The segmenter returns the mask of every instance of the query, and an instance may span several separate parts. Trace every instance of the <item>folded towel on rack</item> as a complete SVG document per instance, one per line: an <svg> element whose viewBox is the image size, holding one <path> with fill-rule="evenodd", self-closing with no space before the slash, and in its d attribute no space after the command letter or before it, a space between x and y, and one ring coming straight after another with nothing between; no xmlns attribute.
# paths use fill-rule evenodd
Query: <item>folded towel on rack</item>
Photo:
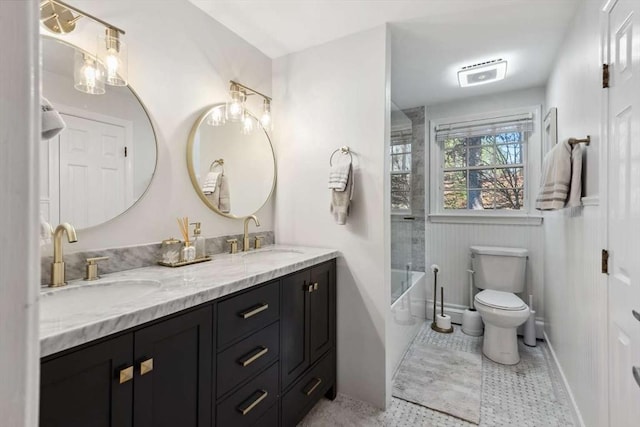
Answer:
<svg viewBox="0 0 640 427"><path fill-rule="evenodd" d="M221 174L220 172L209 172L206 176L202 188L202 190L205 195L214 193L218 185L218 181Z"/></svg>
<svg viewBox="0 0 640 427"><path fill-rule="evenodd" d="M572 174L571 167L571 145L566 141L559 143L548 152L545 157L543 163L541 182L539 191L535 207L538 210L557 210L563 208L568 197Z"/></svg>
<svg viewBox="0 0 640 427"><path fill-rule="evenodd" d="M47 140L53 138L59 134L67 126L58 111L54 109L50 102L46 98L42 97L40 98L41 108L41 140Z"/></svg>
<svg viewBox="0 0 640 427"><path fill-rule="evenodd" d="M575 144L571 151L571 175L569 195L567 207L574 207L581 206L582 188L582 168L583 148L582 144Z"/></svg>
<svg viewBox="0 0 640 427"><path fill-rule="evenodd" d="M329 176L329 181L328 188L336 191L341 192L345 191L350 171L351 171L351 163L350 158L345 157L343 160L338 160L331 166Z"/></svg>
<svg viewBox="0 0 640 427"><path fill-rule="evenodd" d="M350 203L352 199L354 191L354 172L350 161L348 164L347 181L344 190L341 191L336 189L331 189L331 197L330 212L332 213L337 224L341 225L345 225L350 211Z"/></svg>

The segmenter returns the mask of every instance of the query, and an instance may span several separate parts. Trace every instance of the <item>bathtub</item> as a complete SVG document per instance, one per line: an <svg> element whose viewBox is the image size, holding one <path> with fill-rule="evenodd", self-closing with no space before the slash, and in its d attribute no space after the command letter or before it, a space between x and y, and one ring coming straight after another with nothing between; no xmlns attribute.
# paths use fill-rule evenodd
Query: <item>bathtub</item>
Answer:
<svg viewBox="0 0 640 427"><path fill-rule="evenodd" d="M426 277L424 272L401 270L391 270L391 309L388 334L388 360L391 373L395 372L404 354L415 337L425 320L426 310Z"/></svg>

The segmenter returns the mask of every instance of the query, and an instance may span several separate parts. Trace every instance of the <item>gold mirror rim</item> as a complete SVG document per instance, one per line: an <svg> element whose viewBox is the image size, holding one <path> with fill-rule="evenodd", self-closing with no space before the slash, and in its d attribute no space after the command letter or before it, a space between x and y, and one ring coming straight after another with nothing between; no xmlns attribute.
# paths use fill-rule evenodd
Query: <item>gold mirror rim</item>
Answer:
<svg viewBox="0 0 640 427"><path fill-rule="evenodd" d="M270 136L259 120L251 112L247 112L257 123L259 127L264 133L270 148L272 156L274 172L272 185L270 190L264 201L255 211L242 216L235 215L232 213L224 213L217 208L209 201L201 190L200 185L197 179L193 162L193 153L195 138L196 134L208 115L215 109L227 103L216 103L206 108L193 125L189 135L187 149L187 166L191 182L195 191L204 204L216 213L222 216L233 219L243 219L247 216L255 214L263 208L270 200L275 190L277 178L277 166L275 152Z"/></svg>

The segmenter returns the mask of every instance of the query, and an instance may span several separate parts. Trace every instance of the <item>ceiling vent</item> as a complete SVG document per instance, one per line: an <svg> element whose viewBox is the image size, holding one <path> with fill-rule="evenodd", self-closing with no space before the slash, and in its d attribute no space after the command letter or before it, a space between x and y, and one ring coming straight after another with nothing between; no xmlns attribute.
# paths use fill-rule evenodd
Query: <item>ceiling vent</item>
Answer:
<svg viewBox="0 0 640 427"><path fill-rule="evenodd" d="M507 61L502 59L496 59L494 60L488 61L463 67L458 73L458 79L460 87L476 86L501 80L506 77Z"/></svg>

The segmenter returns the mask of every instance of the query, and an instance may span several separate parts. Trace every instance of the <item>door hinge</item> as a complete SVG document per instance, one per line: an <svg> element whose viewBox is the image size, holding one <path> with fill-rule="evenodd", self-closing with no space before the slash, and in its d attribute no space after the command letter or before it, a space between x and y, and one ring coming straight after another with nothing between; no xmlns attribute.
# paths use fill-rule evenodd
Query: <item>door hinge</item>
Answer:
<svg viewBox="0 0 640 427"><path fill-rule="evenodd" d="M602 69L602 87L605 88L609 88L609 65L607 64L603 64Z"/></svg>
<svg viewBox="0 0 640 427"><path fill-rule="evenodd" d="M125 146L124 149L124 157L127 157L128 155L128 147Z"/></svg>
<svg viewBox="0 0 640 427"><path fill-rule="evenodd" d="M604 249L602 250L601 265L601 272L604 274L609 274L608 267L609 254L608 250Z"/></svg>

